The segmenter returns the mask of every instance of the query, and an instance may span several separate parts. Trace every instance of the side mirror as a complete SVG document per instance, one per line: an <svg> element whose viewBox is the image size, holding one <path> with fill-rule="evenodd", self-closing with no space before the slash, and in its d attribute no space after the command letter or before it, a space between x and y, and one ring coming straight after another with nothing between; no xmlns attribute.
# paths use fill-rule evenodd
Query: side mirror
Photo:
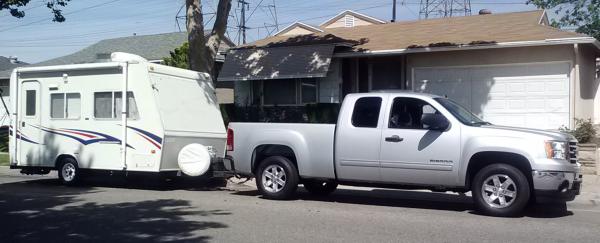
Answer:
<svg viewBox="0 0 600 243"><path fill-rule="evenodd" d="M422 124L427 125L429 130L434 130L443 131L447 130L450 125L449 121L442 115L440 114L427 113L422 115Z"/></svg>

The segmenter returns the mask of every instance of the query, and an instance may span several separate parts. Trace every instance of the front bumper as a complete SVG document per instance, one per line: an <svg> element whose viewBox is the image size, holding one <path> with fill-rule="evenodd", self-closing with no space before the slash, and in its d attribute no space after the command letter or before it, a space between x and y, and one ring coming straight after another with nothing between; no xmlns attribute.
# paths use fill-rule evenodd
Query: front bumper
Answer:
<svg viewBox="0 0 600 243"><path fill-rule="evenodd" d="M533 171L532 174L535 195L538 202L562 202L574 200L576 196L580 194L582 179L582 175L579 171L575 172L553 171Z"/></svg>

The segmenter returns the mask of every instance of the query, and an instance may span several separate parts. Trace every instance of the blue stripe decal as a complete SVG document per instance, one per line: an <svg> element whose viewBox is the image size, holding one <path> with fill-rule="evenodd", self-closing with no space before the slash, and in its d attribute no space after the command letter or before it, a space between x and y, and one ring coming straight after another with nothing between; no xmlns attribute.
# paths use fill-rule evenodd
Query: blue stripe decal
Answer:
<svg viewBox="0 0 600 243"><path fill-rule="evenodd" d="M163 145L162 144L162 138L156 135L141 129L129 126L127 127L130 128L147 136L152 139L159 144Z"/></svg>

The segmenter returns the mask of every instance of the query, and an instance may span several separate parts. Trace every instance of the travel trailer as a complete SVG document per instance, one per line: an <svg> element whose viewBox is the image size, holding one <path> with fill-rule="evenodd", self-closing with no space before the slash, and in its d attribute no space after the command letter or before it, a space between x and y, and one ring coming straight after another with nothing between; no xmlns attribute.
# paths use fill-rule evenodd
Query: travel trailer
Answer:
<svg viewBox="0 0 600 243"><path fill-rule="evenodd" d="M226 142L226 132L216 98L215 89L208 74L151 63L141 57L125 53L112 53L111 62L54 66L17 68L13 71L10 81L10 102L11 122L9 136L10 166L26 174L45 174L52 170L58 170L59 178L66 184L75 184L86 170L101 170L111 172L148 172L175 175L199 176L207 173L212 165L223 158Z"/></svg>

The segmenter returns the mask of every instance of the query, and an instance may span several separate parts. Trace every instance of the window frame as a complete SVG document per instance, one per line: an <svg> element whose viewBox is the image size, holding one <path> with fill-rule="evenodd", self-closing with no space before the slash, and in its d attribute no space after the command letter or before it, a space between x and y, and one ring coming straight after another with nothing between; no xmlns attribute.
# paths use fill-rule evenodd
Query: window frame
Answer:
<svg viewBox="0 0 600 243"><path fill-rule="evenodd" d="M49 119L52 120L80 120L82 116L81 114L82 112L82 101L81 103L82 98L81 93L77 92L51 92L49 96L50 100L49 105L50 103L49 115ZM80 105L80 111L77 117L75 118L68 118L67 115L67 94L75 94L79 95ZM57 94L62 94L63 98L63 116L62 118L52 117L52 95L56 95Z"/></svg>
<svg viewBox="0 0 600 243"><path fill-rule="evenodd" d="M265 80L257 80L252 82L260 82L257 85L253 84L249 85L250 89L250 100L252 103L252 105L255 105L254 101L259 100L259 105L269 107L279 106L277 107L294 106L301 106L309 104L315 104L319 103L320 83L317 78L295 78L287 80L278 80L284 82L294 82L294 86L295 102L292 104L271 104L265 103L265 94L264 90L265 86ZM315 82L315 102L304 102L303 98L302 85L303 80L309 80ZM258 100L256 97L257 95L260 96ZM256 91L258 85L259 92Z"/></svg>
<svg viewBox="0 0 600 243"><path fill-rule="evenodd" d="M116 107L116 93L124 93L121 91L94 91L92 95L93 96L92 109L92 116L94 120L105 121L112 121L121 120L122 118L117 116ZM111 118L102 118L96 117L96 96L94 96L98 93L111 93ZM137 106L137 102L136 97L133 91L127 91L126 94L127 94L131 93L135 101L136 108L137 112L137 116L133 118L131 117L127 117L127 120L140 120L141 118L139 107ZM125 95L125 102L127 102L127 99L128 95ZM121 95L121 99L123 100L123 98Z"/></svg>
<svg viewBox="0 0 600 243"><path fill-rule="evenodd" d="M399 99L411 99L421 101L425 103L429 106L433 108L436 112L442 115L443 115L438 108L437 108L429 102L425 100L418 98L414 97L410 97L396 96L391 99L391 105L390 103L389 108L388 115L386 121L386 129L408 130L432 130L428 128L416 128L394 127L390 127L391 120L392 116L392 112L394 111L394 105L396 100ZM425 105L421 107L421 108L425 107Z"/></svg>
<svg viewBox="0 0 600 243"><path fill-rule="evenodd" d="M385 98L378 96L362 96L364 97L360 97L354 101L354 103L350 117L350 124L353 128L366 129L380 129L380 123L379 123L381 115L382 110L384 106L384 102L383 99ZM356 110L356 106L361 99L366 99L368 98L372 98L379 99L379 108L377 114L377 122L375 126L374 127L370 126L357 126L354 121L354 117Z"/></svg>

